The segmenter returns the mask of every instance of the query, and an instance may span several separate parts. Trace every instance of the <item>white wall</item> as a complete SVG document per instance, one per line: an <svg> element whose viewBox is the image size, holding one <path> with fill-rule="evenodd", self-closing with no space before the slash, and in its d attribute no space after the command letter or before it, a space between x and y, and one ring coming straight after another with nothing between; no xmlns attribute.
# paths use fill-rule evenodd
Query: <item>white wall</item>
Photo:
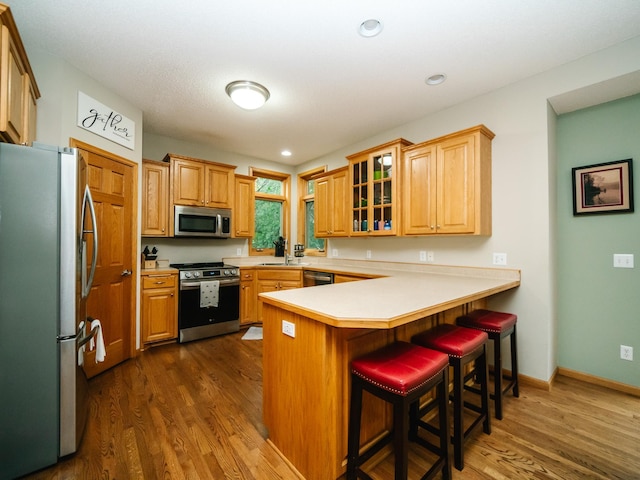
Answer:
<svg viewBox="0 0 640 480"><path fill-rule="evenodd" d="M419 250L433 250L437 264L492 266L492 252L503 252L508 254L508 267L522 269L522 284L516 291L500 294L492 299L490 307L518 313L519 319L519 348L521 373L538 379L549 380L557 366L556 337L555 272L554 255L555 231L553 225L556 210L554 137L555 123L554 114L548 109L548 99L590 85L640 70L640 37L542 74L522 81L408 124L372 137L367 140L301 166L300 171L325 163L335 167L345 164L344 156L371 146L401 137L414 142L420 142L482 123L496 134L493 143L493 235L486 238L440 238L336 239L329 242L329 256L336 248L340 257L363 259L365 250L372 250L372 259L417 262Z"/></svg>

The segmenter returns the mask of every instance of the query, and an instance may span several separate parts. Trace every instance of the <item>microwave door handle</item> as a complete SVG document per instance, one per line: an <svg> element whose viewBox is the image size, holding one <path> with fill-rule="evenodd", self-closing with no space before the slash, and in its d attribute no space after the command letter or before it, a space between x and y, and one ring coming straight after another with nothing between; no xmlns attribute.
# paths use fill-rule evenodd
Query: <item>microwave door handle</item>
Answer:
<svg viewBox="0 0 640 480"><path fill-rule="evenodd" d="M82 271L83 275L82 288L82 297L87 298L93 282L97 265L98 247L98 233L95 209L89 186L87 185L85 188L82 211L82 220L81 231L83 239L82 242ZM84 235L88 233L93 233L93 243L91 267L88 280L86 277L86 255L85 251L86 247L86 242L84 239ZM85 230L85 215L87 206L88 206L92 222L93 230Z"/></svg>
<svg viewBox="0 0 640 480"><path fill-rule="evenodd" d="M220 235L221 233L222 235L222 216L221 214L217 214L216 217L216 233Z"/></svg>

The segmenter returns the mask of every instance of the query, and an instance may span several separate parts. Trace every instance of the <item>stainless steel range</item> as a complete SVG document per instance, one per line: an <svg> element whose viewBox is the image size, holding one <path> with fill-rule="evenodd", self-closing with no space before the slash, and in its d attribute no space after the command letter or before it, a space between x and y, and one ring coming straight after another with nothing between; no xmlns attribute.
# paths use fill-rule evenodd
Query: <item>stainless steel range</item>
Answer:
<svg viewBox="0 0 640 480"><path fill-rule="evenodd" d="M222 262L205 262L203 263L193 263L171 264L170 266L179 269L179 292L178 301L179 305L178 322L180 343L239 331L239 302L240 283L239 268L231 265L226 265Z"/></svg>

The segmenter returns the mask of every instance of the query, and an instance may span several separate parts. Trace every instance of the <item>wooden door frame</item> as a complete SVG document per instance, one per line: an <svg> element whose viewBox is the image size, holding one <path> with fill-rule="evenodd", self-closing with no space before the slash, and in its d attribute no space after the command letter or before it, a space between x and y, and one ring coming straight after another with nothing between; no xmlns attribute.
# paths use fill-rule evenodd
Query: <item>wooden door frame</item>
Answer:
<svg viewBox="0 0 640 480"><path fill-rule="evenodd" d="M132 219L134 227L132 230L132 238L130 255L132 268L132 285L133 291L131 297L130 313L131 319L130 332L130 343L129 348L130 354L130 358L135 358L139 352L137 348L137 325L138 273L139 264L137 260L138 256L137 254L139 241L138 220L139 203L138 194L138 174L139 164L134 161L125 158L74 138L70 138L69 142L71 147L90 152L107 158L111 160L129 167L133 168L132 203Z"/></svg>

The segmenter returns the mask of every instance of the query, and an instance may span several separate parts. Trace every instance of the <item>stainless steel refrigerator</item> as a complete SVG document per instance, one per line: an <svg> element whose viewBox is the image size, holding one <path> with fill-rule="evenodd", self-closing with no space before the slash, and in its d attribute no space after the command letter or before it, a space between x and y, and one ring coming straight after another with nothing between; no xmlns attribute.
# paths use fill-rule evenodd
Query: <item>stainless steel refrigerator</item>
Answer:
<svg viewBox="0 0 640 480"><path fill-rule="evenodd" d="M14 478L56 463L59 458L75 452L80 444L88 415L87 380L81 367L83 346L96 332L81 324L87 320L86 301L90 290L98 252L95 213L86 181L86 165L76 150L40 145L29 147L0 143L0 479Z"/></svg>

